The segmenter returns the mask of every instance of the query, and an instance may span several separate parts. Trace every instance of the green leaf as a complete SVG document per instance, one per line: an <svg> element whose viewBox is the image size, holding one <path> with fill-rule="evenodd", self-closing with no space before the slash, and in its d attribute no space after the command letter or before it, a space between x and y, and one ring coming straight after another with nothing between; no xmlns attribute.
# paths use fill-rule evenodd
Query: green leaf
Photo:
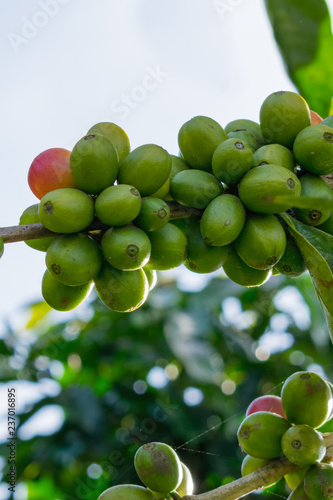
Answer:
<svg viewBox="0 0 333 500"><path fill-rule="evenodd" d="M266 7L272 26L275 38L278 45L288 73L290 78L297 88L299 92L307 101L312 109L325 118L329 114L333 93L333 66L331 62L331 56L333 48L333 39L330 15L326 2L322 0L265 0Z"/></svg>
<svg viewBox="0 0 333 500"><path fill-rule="evenodd" d="M332 199L328 199L319 197L312 197L302 196L298 197L290 196L275 196L270 198L264 197L261 198L266 201L270 201L274 204L289 203L295 208L304 208L322 210L333 210L333 203Z"/></svg>
<svg viewBox="0 0 333 500"><path fill-rule="evenodd" d="M288 225L289 232L294 239L303 257L311 277L320 303L325 317L332 342L333 342L333 257L332 253L333 243L333 236L330 235L318 229L304 224L294 219L286 214L280 214L281 219Z"/></svg>

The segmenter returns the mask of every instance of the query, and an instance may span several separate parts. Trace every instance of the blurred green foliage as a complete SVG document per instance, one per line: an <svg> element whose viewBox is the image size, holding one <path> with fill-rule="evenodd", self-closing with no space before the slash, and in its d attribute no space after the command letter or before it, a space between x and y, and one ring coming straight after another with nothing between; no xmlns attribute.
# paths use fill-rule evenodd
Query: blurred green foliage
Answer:
<svg viewBox="0 0 333 500"><path fill-rule="evenodd" d="M248 405L256 397L265 393L279 394L283 381L293 372L305 369L316 369L332 380L333 376L332 347L324 320L309 275L291 279L276 276L259 288L246 289L216 275L200 292L184 292L162 273L157 287L152 291L146 304L133 313L123 314L108 310L97 298L72 319L52 324L44 304L33 305L27 331L18 333L9 330L0 343L1 362L0 373L6 387L16 380L24 380L34 384L53 378L59 386L59 394L27 405L19 416L19 429L40 410L56 404L64 409L65 419L61 428L50 435L39 435L39 429L35 427L35 437L17 442L17 478L28 486L28 500L96 500L100 493L110 485L124 483L140 483L133 466L133 457L139 446L150 441L166 442L177 450L182 461L190 467L195 480L196 492L203 492L239 477L243 454L237 443L236 432ZM283 480L269 490L287 496ZM0 451L2 457L8 456L5 443ZM18 385L18 398L24 390L25 385ZM271 498L271 493L263 492L261 498Z"/></svg>
<svg viewBox="0 0 333 500"><path fill-rule="evenodd" d="M324 117L332 113L333 79L333 67L330 55L333 49L333 39L329 9L325 0L269 0L265 0L267 12L272 25L274 35L289 76L301 95L306 99L312 109Z"/></svg>

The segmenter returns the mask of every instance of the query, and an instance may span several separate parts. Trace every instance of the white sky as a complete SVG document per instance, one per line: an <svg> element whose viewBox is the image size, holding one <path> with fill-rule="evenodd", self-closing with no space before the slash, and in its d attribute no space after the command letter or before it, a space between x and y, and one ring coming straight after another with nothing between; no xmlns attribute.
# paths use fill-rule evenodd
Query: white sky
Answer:
<svg viewBox="0 0 333 500"><path fill-rule="evenodd" d="M214 3L226 6L228 10L218 12L212 0L60 0L3 0L0 24L0 54L2 67L0 84L2 192L0 198L0 226L16 225L23 210L38 201L30 191L27 182L27 172L34 157L47 148L60 147L71 149L92 125L100 121L113 121L125 129L128 134L133 148L145 143L157 143L173 154L178 154L177 133L183 122L198 114L214 117L222 126L232 119L245 118L257 120L261 103L267 95L276 90L295 90L286 75L268 23L262 0L227 0ZM27 302L41 300L40 283L45 267L45 254L31 249L22 242L5 245L5 253L0 262L1 295L0 306L0 322L7 318L16 318L18 309ZM131 96L130 105L124 104L126 94Z"/></svg>

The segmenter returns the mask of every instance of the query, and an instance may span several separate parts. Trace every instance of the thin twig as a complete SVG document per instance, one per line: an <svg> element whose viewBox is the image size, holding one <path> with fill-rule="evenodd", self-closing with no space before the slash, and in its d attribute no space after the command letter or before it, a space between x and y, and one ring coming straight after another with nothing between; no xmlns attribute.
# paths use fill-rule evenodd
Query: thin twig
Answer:
<svg viewBox="0 0 333 500"><path fill-rule="evenodd" d="M40 223L35 224L21 225L0 228L0 235L5 243L9 243L30 240L60 235L59 233L55 233L47 229ZM175 202L168 202L171 213L171 219L176 219L197 216L201 216L201 211L193 208L181 206ZM109 227L96 220L87 228L84 231L89 233L100 230L104 230Z"/></svg>

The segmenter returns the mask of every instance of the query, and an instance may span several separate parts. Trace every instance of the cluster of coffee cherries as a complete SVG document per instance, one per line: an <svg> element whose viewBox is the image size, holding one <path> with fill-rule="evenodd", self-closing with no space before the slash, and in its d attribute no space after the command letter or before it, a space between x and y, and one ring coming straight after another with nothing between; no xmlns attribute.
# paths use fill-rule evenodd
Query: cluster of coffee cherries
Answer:
<svg viewBox="0 0 333 500"><path fill-rule="evenodd" d="M325 426L333 417L333 397L330 383L314 372L302 371L293 374L284 382L280 396L268 395L255 398L247 409L245 418L239 427L237 434L239 445L246 454L241 466L241 475L246 476L270 465L276 464L276 461L295 466L293 471L283 477L291 491L287 500L333 500L333 444L332 433L324 432ZM158 442L143 444L137 451L134 458L134 467L144 486L125 484L110 487L99 496L97 500L171 500L176 492L181 497L193 494L193 480L190 470L180 460L177 454L169 445ZM268 487L272 484L261 484L261 487Z"/></svg>
<svg viewBox="0 0 333 500"><path fill-rule="evenodd" d="M42 223L46 228L59 235L26 242L32 247L46 252L46 270L42 282L42 295L50 306L58 310L72 310L86 297L94 285L101 300L111 309L122 312L132 311L143 304L156 281L156 271L170 270L183 264L195 273L210 273L222 268L230 279L242 286L260 286L273 274L300 275L307 269L298 248L277 216L281 212L290 211L299 220L333 235L333 192L322 176L333 172L333 115L323 120L310 110L305 100L295 92L276 92L265 98L260 110L260 124L246 119L233 120L224 127L209 117L197 116L182 125L178 133L179 156L172 155L156 144L145 144L131 151L129 139L124 131L114 123L103 122L95 125L76 143L71 152L60 148L49 149L36 157L28 172L28 185L41 202L25 209L19 224ZM293 209L294 201L303 196L331 200L330 206Z"/></svg>
<svg viewBox="0 0 333 500"><path fill-rule="evenodd" d="M299 467L293 472L284 477L291 490L288 500L327 500L333 498L333 481L332 450L328 453L327 442L325 438L325 433L320 432L326 422L332 417L333 403L333 398L330 384L318 374L305 371L293 373L284 383L281 392L281 397L275 396L263 396L256 399L249 405L245 417L238 430L237 435L240 447L246 454L242 464L242 475L244 476L269 464L271 460L283 456L288 460ZM333 445L330 439L329 446Z"/></svg>
<svg viewBox="0 0 333 500"><path fill-rule="evenodd" d="M131 485L127 484L114 486L104 491L98 498L98 500L163 500L172 499L170 492L177 492L180 497L193 494L193 481L191 473L187 466L181 462L176 452L167 444L156 442L152 442L143 445L138 450L134 458L134 467L140 479L145 486Z"/></svg>

